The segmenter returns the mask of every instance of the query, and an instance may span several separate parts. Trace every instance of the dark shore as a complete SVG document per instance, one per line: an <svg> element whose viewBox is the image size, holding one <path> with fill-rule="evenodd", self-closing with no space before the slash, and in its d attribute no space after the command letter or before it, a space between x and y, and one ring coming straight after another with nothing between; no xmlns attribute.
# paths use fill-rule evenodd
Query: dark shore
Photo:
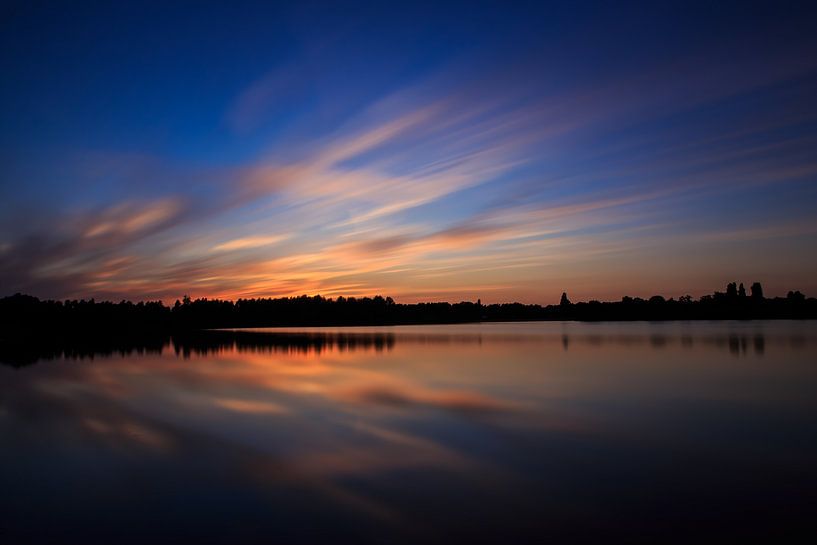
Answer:
<svg viewBox="0 0 817 545"><path fill-rule="evenodd" d="M547 306L513 303L483 305L481 301L452 303L442 302L408 304L396 303L389 297L355 298L311 296L280 298L241 299L234 301L184 298L169 307L160 302L98 302L94 300L41 300L31 296L18 294L0 299L0 339L12 339L25 336L94 334L137 335L144 333L167 333L205 329L263 327L399 325L443 324L479 322L548 321L645 321L692 320L817 319L817 299L807 297L798 291L790 291L786 297L765 298L760 284L754 283L748 295L742 284L730 283L726 290L694 300L688 296L671 300L658 295L647 299L625 297L615 302L592 301L572 303L564 293L560 304Z"/></svg>
<svg viewBox="0 0 817 545"><path fill-rule="evenodd" d="M565 293L559 305L540 306L516 303L484 305L480 302L400 304L384 297L328 299L320 296L270 299L243 299L232 301L184 298L171 307L159 302L97 302L93 300L50 301L20 294L0 299L0 362L17 366L59 357L91 357L95 355L161 352L171 345L185 355L216 351L234 346L268 350L320 350L328 346L381 350L392 345L395 339L388 333L281 332L263 336L251 332L206 330L269 327L426 325L489 322L560 321L648 321L817 319L817 299L807 298L799 292L789 292L787 297L765 298L759 284L753 285L750 295L740 286L729 284L727 291L705 296L696 301L687 296L676 300L655 296L647 300L627 297L617 302L570 302Z"/></svg>

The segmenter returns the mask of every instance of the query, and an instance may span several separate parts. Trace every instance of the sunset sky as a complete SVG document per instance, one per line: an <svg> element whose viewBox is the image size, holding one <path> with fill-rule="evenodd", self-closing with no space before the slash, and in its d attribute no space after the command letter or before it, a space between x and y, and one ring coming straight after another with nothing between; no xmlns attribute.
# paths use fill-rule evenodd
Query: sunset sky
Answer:
<svg viewBox="0 0 817 545"><path fill-rule="evenodd" d="M389 295L402 302L425 300L556 303L564 290L575 300L708 293L731 281L762 282L768 295L782 295L791 288L817 296L817 10L790 3L711 2L663 4L513 2L324 4L301 1L274 7L232 2L70 4L11 1L0 8L0 296L20 291L48 298L175 299L182 296L227 298L313 294L329 296Z"/></svg>

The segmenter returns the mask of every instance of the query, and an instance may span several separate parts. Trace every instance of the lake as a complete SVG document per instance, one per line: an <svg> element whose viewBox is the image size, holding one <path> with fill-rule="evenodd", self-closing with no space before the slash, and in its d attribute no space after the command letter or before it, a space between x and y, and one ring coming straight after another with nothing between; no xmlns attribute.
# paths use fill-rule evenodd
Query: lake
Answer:
<svg viewBox="0 0 817 545"><path fill-rule="evenodd" d="M12 357L0 370L0 542L219 543L586 543L817 542L817 322L563 323L511 323L363 328L319 328L213 332L124 346L103 342L60 348L33 346L24 366Z"/></svg>

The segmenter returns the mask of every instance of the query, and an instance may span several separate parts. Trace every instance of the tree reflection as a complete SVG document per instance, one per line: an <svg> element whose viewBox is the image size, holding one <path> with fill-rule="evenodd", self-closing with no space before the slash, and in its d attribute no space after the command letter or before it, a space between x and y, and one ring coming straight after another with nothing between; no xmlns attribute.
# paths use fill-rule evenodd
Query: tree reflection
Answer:
<svg viewBox="0 0 817 545"><path fill-rule="evenodd" d="M391 333L299 332L204 331L181 334L131 337L123 336L118 337L74 336L58 338L27 339L23 342L0 342L0 363L18 367L31 364L41 360L70 359L92 359L101 357L161 354L171 352L184 358L231 352L320 354L324 352L336 350L341 352L368 351L382 352L392 350L395 343L395 335Z"/></svg>

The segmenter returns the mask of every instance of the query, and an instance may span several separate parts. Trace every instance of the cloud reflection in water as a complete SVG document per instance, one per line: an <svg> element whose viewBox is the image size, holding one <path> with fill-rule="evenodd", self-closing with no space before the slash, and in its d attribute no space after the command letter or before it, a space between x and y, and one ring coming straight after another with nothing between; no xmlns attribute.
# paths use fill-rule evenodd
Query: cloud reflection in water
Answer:
<svg viewBox="0 0 817 545"><path fill-rule="evenodd" d="M131 515L160 524L162 509L171 509L175 531L217 541L279 531L292 543L324 540L323 530L357 543L393 535L397 541L484 538L489 541L567 531L576 511L591 513L607 528L620 529L633 520L613 499L622 497L658 517L684 517L692 507L683 499L697 479L723 483L708 501L750 512L759 506L729 487L730 479L744 480L779 497L782 480L768 481L764 475L796 471L809 482L817 477L809 468L817 446L805 436L806 422L814 413L812 357L817 349L817 337L808 325L757 323L711 325L693 324L589 324L551 323L250 332L219 331L131 345L108 343L95 353L91 346L43 347L44 362L20 368L0 366L0 427L7 446L0 455L2 481L10 495L48 500L75 518L55 526L112 537ZM679 498L674 516L649 499L656 482ZM16 538L34 514L23 500L10 507ZM88 525L87 517L105 508L116 523L108 529ZM681 450L691 465L681 471L671 462ZM739 463L729 455L737 448L746 454ZM769 388L771 371L779 388ZM150 537L136 532L133 541ZM745 473L748 466L765 470Z"/></svg>

